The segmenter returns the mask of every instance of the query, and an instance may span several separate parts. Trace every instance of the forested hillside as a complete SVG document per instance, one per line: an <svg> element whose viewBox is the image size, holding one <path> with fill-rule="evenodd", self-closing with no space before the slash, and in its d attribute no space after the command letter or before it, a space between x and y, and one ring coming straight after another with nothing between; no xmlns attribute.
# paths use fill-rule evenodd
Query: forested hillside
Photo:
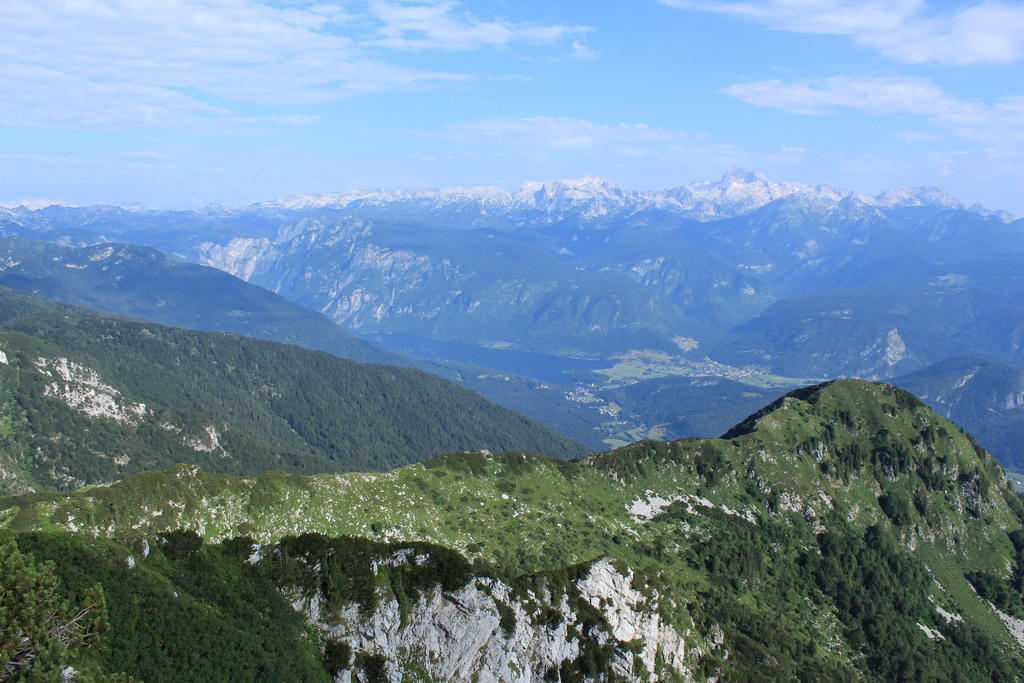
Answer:
<svg viewBox="0 0 1024 683"><path fill-rule="evenodd" d="M46 301L5 290L0 293L0 308L8 311L0 336L3 431L0 438L5 488L73 487L183 462L200 464L209 471L253 474L273 469L307 473L389 468L461 448L521 449L573 456L585 453L585 448L527 419L431 375L413 369L357 363L325 353L223 333L191 331L88 314L31 310L47 307Z"/></svg>
<svg viewBox="0 0 1024 683"><path fill-rule="evenodd" d="M118 315L141 318L167 325L203 330L219 330L326 351L341 357L363 362L409 364L399 356L376 348L341 328L321 314L303 308L271 292L215 269L173 259L152 248L128 244L103 244L78 248L16 237L0 238L0 285L67 303Z"/></svg>

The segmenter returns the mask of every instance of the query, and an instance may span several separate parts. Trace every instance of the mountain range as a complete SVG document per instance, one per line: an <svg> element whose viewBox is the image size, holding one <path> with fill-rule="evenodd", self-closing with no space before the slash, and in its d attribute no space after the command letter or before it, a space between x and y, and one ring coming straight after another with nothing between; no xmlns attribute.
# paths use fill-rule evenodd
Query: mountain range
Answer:
<svg viewBox="0 0 1024 683"><path fill-rule="evenodd" d="M264 208L304 211L321 208L368 210L388 209L428 216L433 212L474 214L486 212L487 218L479 217L476 225L511 216L521 217L530 212L546 216L548 220L560 220L571 214L587 219L627 215L655 209L698 220L708 220L745 214L784 197L800 195L816 200L839 201L846 200L860 204L887 208L928 205L959 209L964 207L954 198L933 187L899 188L871 196L828 185L812 185L795 182L772 182L762 174L732 167L719 181L701 181L656 191L637 191L599 177L544 182L528 181L516 192L507 192L494 187L430 189L426 188L408 188L396 190L353 190L334 194L298 195L255 205ZM1013 218L1005 212L992 212L976 204L970 210L983 215L994 215L1005 221Z"/></svg>
<svg viewBox="0 0 1024 683"><path fill-rule="evenodd" d="M189 680L1022 680L1024 673L1024 506L998 461L1018 468L1024 402L1021 222L925 189L867 196L732 171L719 182L640 193L597 179L528 185L515 194L492 190L361 192L183 212L63 207L8 210L0 219L0 580L23 588L0 595L0 654L27 646L32 675L80 679ZM26 664L0 660L0 677ZM823 377L893 378L889 384Z"/></svg>
<svg viewBox="0 0 1024 683"><path fill-rule="evenodd" d="M723 417L703 424L712 431L694 432L649 399L666 395L664 384L698 386L708 377L748 385L749 391L736 391L732 419L751 406L744 398L769 399L770 394L825 377L892 378L956 357L986 358L1013 368L1024 365L1024 289L1018 265L1024 258L1024 222L978 207L966 207L933 188L888 191L872 197L839 188L769 180L759 174L732 170L719 181L642 193L599 179L528 184L515 194L492 189L360 191L189 211L133 211L111 207L12 209L0 214L0 232L84 248L83 253L22 258L8 247L7 285L72 302L177 325L233 331L307 346L362 360L413 365L461 383L599 449L648 436L712 435L729 424ZM87 260L112 239L127 270L118 301L110 264ZM191 281L176 304L159 305L162 291L174 291L172 274ZM188 266L182 260L214 266L257 287ZM247 302L221 305L221 298L201 294L222 288ZM171 256L132 254L127 243L149 245ZM213 307L201 315L182 312L188 299ZM697 390L680 405L696 409ZM146 271L153 270L154 286L145 291ZM344 328L377 346L361 345ZM259 321L256 309L276 310Z"/></svg>
<svg viewBox="0 0 1024 683"><path fill-rule="evenodd" d="M501 210L471 193L459 204L444 193L409 199L403 195L323 202L276 232L193 245L200 260L284 295L382 343L400 346L404 337L528 351L563 357L605 358L639 348L678 353L680 337L689 355L796 377L839 375L883 377L921 367L953 353L980 353L1018 363L1019 329L976 326L975 320L1015 320L1020 283L1015 267L1021 258L1023 224L967 209L934 192L888 193L888 201L817 188L772 184L757 176L733 174L714 186L719 208L700 221L604 183L556 183L551 190L560 201L541 201L542 211L507 203ZM791 349L807 332L815 353Z"/></svg>

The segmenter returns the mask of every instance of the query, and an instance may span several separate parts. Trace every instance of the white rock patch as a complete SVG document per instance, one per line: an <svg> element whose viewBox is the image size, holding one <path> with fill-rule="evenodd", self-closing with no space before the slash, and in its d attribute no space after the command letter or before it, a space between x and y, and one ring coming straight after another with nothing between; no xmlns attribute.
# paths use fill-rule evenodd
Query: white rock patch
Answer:
<svg viewBox="0 0 1024 683"><path fill-rule="evenodd" d="M657 606L657 595L650 599L632 587L632 572L622 575L606 557L593 564L590 572L578 585L582 595L595 608L601 609L611 628L611 635L618 640L625 642L641 639L644 646L639 656L648 671L654 671L658 655L672 668L678 671L685 669L686 649L684 639L669 625L662 622Z"/></svg>
<svg viewBox="0 0 1024 683"><path fill-rule="evenodd" d="M690 494L673 494L666 498L656 495L652 490L646 490L644 498L638 498L625 506L628 513L637 521L649 520L655 517L676 502L684 502L689 513L693 514L697 512L696 507L720 510L726 514L742 518L751 523L756 523L756 518L752 512L748 510L740 511L734 510L724 505L718 505L705 498Z"/></svg>
<svg viewBox="0 0 1024 683"><path fill-rule="evenodd" d="M136 424L142 420L148 412L145 404L133 402L123 398L118 390L103 382L96 371L86 366L72 362L65 358L46 359L39 357L34 363L37 369L55 380L44 387L43 395L59 399L70 407L90 417L111 419L121 423Z"/></svg>
<svg viewBox="0 0 1024 683"><path fill-rule="evenodd" d="M110 246L107 246L102 249L89 257L89 260L94 262L104 260L108 258L114 254L114 247Z"/></svg>
<svg viewBox="0 0 1024 683"><path fill-rule="evenodd" d="M206 438L188 436L184 437L184 443L194 450L202 452L212 452L221 448L219 440L220 434L215 425L208 425L204 427L204 431Z"/></svg>
<svg viewBox="0 0 1024 683"><path fill-rule="evenodd" d="M673 503L684 499L680 496L671 496L667 498L658 497L648 490L646 499L642 498L638 498L634 500L626 507L628 514L638 520L647 520L651 519L659 514Z"/></svg>
<svg viewBox="0 0 1024 683"><path fill-rule="evenodd" d="M1024 620L1019 619L1003 612L990 603L990 605L1000 618L1010 633L1021 647L1024 647Z"/></svg>

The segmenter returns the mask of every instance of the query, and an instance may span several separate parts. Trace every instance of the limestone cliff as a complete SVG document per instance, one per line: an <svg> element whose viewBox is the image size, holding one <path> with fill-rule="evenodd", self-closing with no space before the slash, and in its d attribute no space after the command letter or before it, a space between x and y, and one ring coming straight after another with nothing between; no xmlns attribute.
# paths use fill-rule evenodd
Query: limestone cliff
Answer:
<svg viewBox="0 0 1024 683"><path fill-rule="evenodd" d="M559 586L544 578L528 590L494 578L478 577L456 591L447 591L439 586L424 594L412 605L404 606L392 595L379 594L380 600L370 614L359 604L352 603L339 610L328 612L320 595L294 596L293 605L313 622L328 642L345 644L352 655L347 665L336 672L335 681L348 682L359 676L361 667L374 666L392 682L414 673L445 681L537 681L558 670L588 671L634 680L692 679L692 665L704 655L709 645L686 629L681 632L662 617L658 593L646 586L635 587L633 571L620 569L612 560L603 557L586 567L577 578ZM425 563L426 557L401 550L382 564ZM711 649L721 646L712 639Z"/></svg>

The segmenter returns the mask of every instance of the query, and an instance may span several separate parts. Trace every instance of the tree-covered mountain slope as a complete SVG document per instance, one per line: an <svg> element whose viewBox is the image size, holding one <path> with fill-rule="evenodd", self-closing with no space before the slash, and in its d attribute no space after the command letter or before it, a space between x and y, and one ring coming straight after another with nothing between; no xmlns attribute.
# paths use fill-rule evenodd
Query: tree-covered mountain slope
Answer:
<svg viewBox="0 0 1024 683"><path fill-rule="evenodd" d="M533 681L549 673L610 673L629 678L814 679L1019 680L1023 674L1021 579L1024 574L1024 505L1010 489L1000 465L966 434L900 388L853 380L840 380L791 392L718 438L643 442L569 462L519 453L458 452L389 472L304 476L275 473L245 480L189 467L134 475L119 483L66 493L37 493L4 500L0 524L12 534L78 534L122 544L138 563L142 546L181 528L226 543L252 572L287 572L275 579L323 640L325 654L343 651L348 670L417 671L439 680L485 652L494 666ZM303 534L311 532L393 543L391 554L368 563L361 545ZM438 544L468 559L471 569L457 570L459 557L403 545L414 540ZM425 582L410 575L437 558L452 568ZM213 544L207 558L227 551Z"/></svg>
<svg viewBox="0 0 1024 683"><path fill-rule="evenodd" d="M979 442L1009 469L1019 472L1024 470L1024 371L1016 367L979 358L959 357L939 362L916 372L888 380L915 394L945 417L961 425L977 438Z"/></svg>
<svg viewBox="0 0 1024 683"><path fill-rule="evenodd" d="M211 471L247 475L274 469L308 473L390 468L454 448L520 448L572 457L587 452L582 446L517 414L488 402L478 395L418 370L352 362L329 354L224 333L192 331L98 316L42 311L7 320L0 329L0 386L3 422L0 438L4 491L41 487L73 487L179 463L196 463ZM48 302L6 290L0 293L0 308L21 312Z"/></svg>
<svg viewBox="0 0 1024 683"><path fill-rule="evenodd" d="M338 356L362 362L408 364L408 360L377 348L341 328L321 314L303 308L273 293L216 269L175 260L149 247L107 243L78 248L15 237L0 238L0 285L66 303L119 315L146 319L166 325L202 330L218 330L330 352Z"/></svg>
<svg viewBox="0 0 1024 683"><path fill-rule="evenodd" d="M411 356L377 348L341 328L325 316L302 307L264 289L216 269L178 261L148 247L108 243L76 248L17 237L0 238L0 286L114 314L192 329L223 331L325 351L353 360L414 367L456 383L485 396L489 400L527 416L596 450L607 447L608 430L601 415L565 398L573 386L559 386L570 380L562 373L563 361L551 373L556 384L512 374L519 369L538 375L536 356L529 354L510 369L480 367L492 359L508 365L509 355L463 345L451 355L462 358L462 362L444 360L424 347L409 349ZM74 310L41 302L37 310ZM598 367L593 363L580 362L581 367Z"/></svg>

